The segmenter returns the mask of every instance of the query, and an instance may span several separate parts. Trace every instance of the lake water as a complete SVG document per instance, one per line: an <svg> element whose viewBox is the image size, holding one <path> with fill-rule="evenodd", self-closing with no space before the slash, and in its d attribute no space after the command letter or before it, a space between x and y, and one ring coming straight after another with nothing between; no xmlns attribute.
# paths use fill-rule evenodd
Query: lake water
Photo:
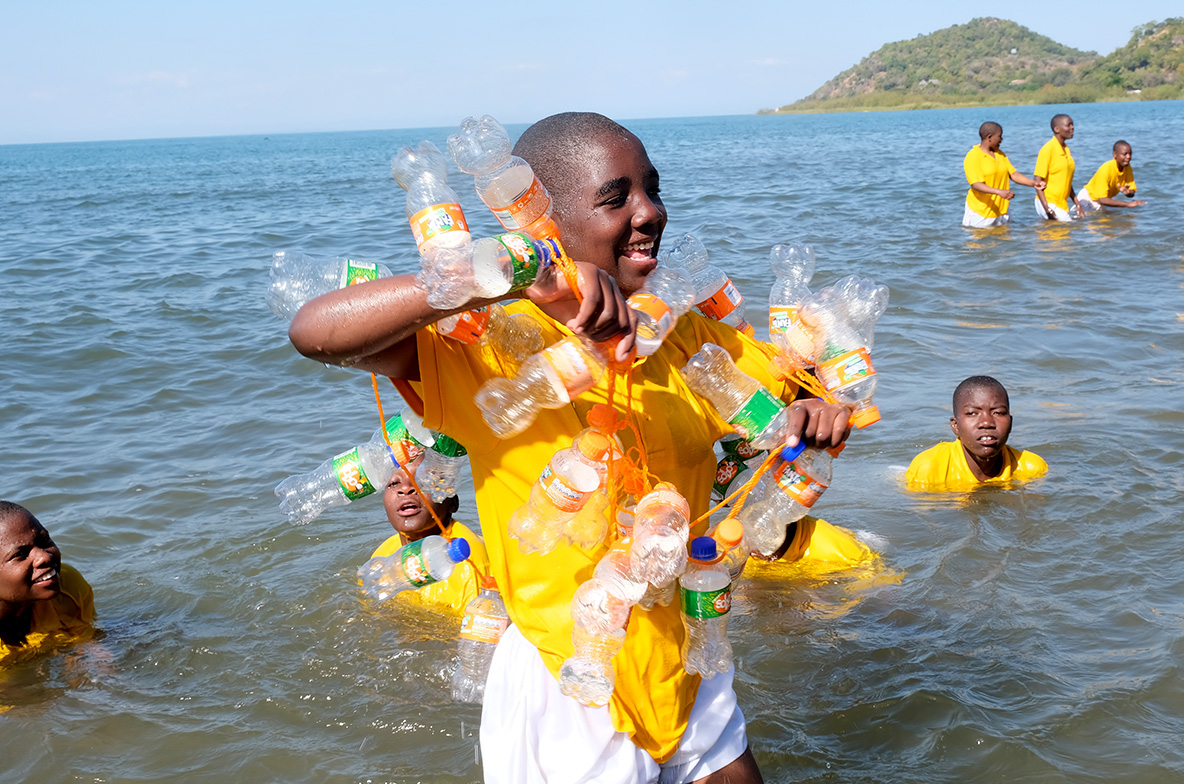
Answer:
<svg viewBox="0 0 1184 784"><path fill-rule="evenodd" d="M799 237L817 248L816 286L856 272L892 288L874 346L883 421L854 435L817 510L830 521L863 532L882 555L876 566L820 579L798 574L746 584L732 622L740 696L757 760L769 782L1184 782L1184 562L1180 521L1184 499L1184 236L1177 190L1184 177L1184 102L832 115L630 121L659 169L670 217L667 238L695 230L746 295L749 320L764 324L770 245ZM450 129L0 147L0 496L31 507L94 586L104 639L83 657L45 656L4 672L0 700L0 782L469 782L481 779L474 752L480 710L449 701L455 623L372 610L358 600L353 573L390 530L375 498L331 511L306 527L290 526L277 510L274 484L368 438L378 423L368 377L299 358L263 302L271 251L285 247L381 260L401 272L415 269L414 246L386 161L398 147L427 137L442 147ZM1029 174L1055 111L1072 112L1080 188L1121 137L1131 142L1142 207L1067 226L1038 222L1029 189L1019 188L1011 227L986 233L962 230L963 159L984 119L1001 121L1011 160ZM948 437L949 394L960 379L984 372L1009 388L1016 420L1011 443L1040 453L1052 470L1027 488L956 495L903 493L898 475L916 452ZM477 235L496 229L464 178L454 179ZM466 476L461 515L474 507Z"/></svg>

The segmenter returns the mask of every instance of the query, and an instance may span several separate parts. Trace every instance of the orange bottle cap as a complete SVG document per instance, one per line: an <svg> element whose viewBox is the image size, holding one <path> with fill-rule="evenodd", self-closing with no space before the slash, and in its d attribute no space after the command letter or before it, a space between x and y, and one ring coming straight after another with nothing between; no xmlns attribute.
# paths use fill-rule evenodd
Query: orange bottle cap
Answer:
<svg viewBox="0 0 1184 784"><path fill-rule="evenodd" d="M480 582L482 589L489 590L498 590L496 579L491 575L484 575L480 577Z"/></svg>
<svg viewBox="0 0 1184 784"><path fill-rule="evenodd" d="M736 517L728 516L718 525L714 533L714 538L721 544L730 549L740 542L744 534L744 526Z"/></svg>
<svg viewBox="0 0 1184 784"><path fill-rule="evenodd" d="M580 452L591 459L598 461L603 459L609 452L611 445L607 437L597 432L593 431L587 433L581 437L578 443L578 448Z"/></svg>
<svg viewBox="0 0 1184 784"><path fill-rule="evenodd" d="M854 426L861 429L881 420L881 416L877 406L870 406L869 407L858 410L851 416L851 421Z"/></svg>

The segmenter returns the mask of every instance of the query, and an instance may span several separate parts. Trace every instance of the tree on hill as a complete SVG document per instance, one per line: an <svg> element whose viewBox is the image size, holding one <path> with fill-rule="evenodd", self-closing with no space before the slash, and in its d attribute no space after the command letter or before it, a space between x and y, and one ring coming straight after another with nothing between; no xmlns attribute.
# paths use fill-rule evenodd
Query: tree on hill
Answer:
<svg viewBox="0 0 1184 784"><path fill-rule="evenodd" d="M1083 74L1085 81L1104 87L1120 87L1127 90L1146 90L1165 85L1184 86L1184 18L1168 18L1162 23L1152 22L1135 28L1128 44L1090 66Z"/></svg>

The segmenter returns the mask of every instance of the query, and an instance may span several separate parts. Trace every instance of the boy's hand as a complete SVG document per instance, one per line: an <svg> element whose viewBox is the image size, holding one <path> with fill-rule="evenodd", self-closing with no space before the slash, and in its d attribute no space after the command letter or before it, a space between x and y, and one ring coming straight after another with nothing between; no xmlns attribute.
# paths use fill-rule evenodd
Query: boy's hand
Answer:
<svg viewBox="0 0 1184 784"><path fill-rule="evenodd" d="M522 293L555 319L563 323L576 334L598 343L619 337L614 357L619 361L625 361L633 348L637 324L636 312L628 304L610 275L594 265L584 262L575 262L582 301L578 301L561 271L554 265L543 270L534 284Z"/></svg>
<svg viewBox="0 0 1184 784"><path fill-rule="evenodd" d="M794 401L789 408L789 436L786 442L786 446L795 446L799 440L804 440L808 446L819 448L836 448L848 438L851 429L849 409L845 405L829 404L817 399Z"/></svg>

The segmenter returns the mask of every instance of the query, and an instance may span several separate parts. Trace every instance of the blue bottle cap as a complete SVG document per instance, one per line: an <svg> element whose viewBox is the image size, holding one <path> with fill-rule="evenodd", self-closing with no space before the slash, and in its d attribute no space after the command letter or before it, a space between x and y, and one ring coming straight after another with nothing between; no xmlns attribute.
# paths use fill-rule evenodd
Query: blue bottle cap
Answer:
<svg viewBox="0 0 1184 784"><path fill-rule="evenodd" d="M694 538L691 543L691 558L698 561L713 561L717 555L716 541L712 537L706 536Z"/></svg>
<svg viewBox="0 0 1184 784"><path fill-rule="evenodd" d="M464 538L456 538L449 542L447 550L449 556L453 562L458 563L469 558L471 551L469 543Z"/></svg>
<svg viewBox="0 0 1184 784"><path fill-rule="evenodd" d="M780 453L780 458L786 462L791 462L803 453L806 447L804 441L800 440L794 447L787 446L782 449Z"/></svg>

